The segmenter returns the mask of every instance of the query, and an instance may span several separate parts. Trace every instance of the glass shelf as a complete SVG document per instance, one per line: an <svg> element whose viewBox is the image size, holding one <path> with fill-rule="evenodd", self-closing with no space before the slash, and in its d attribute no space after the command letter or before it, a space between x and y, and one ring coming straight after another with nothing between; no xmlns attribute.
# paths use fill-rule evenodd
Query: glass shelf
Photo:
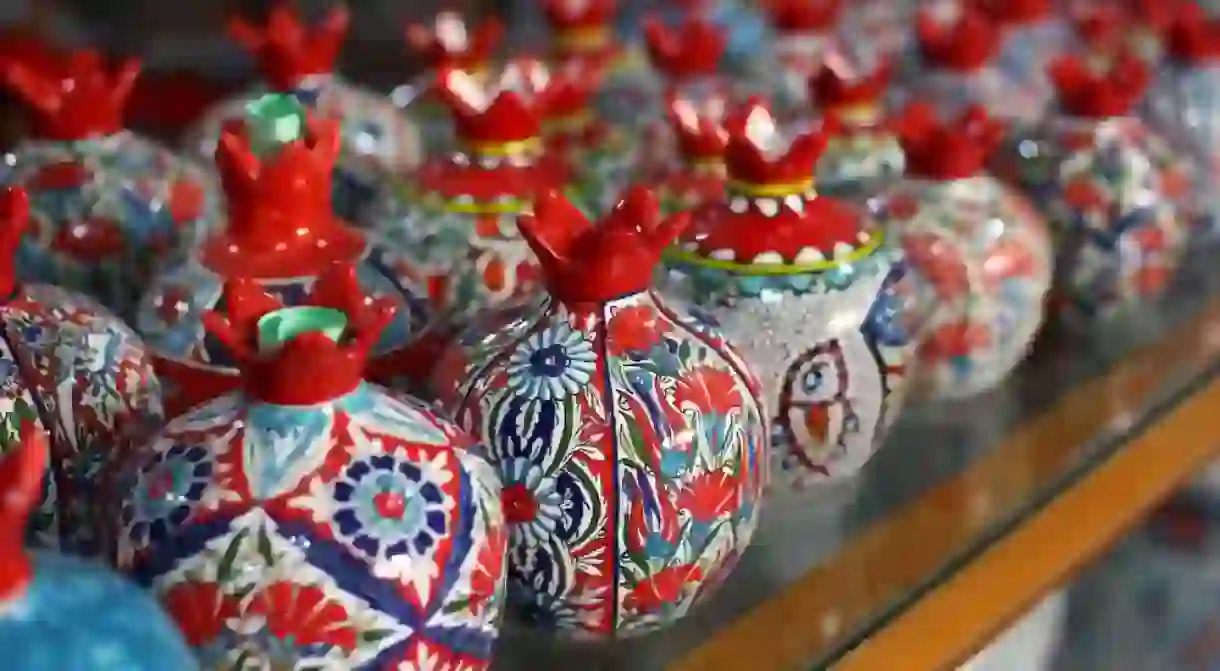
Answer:
<svg viewBox="0 0 1220 671"><path fill-rule="evenodd" d="M510 627L503 637L495 668L502 671L545 668L656 669L824 668L901 614L923 594L941 584L1046 503L1121 450L1132 437L1213 375L1220 362L1220 269L1202 259L1183 273L1169 298L1096 327L1090 333L1046 333L1014 377L994 392L964 402L908 408L888 443L855 482L770 501L749 551L721 591L679 625L657 634L610 644L561 644Z"/></svg>

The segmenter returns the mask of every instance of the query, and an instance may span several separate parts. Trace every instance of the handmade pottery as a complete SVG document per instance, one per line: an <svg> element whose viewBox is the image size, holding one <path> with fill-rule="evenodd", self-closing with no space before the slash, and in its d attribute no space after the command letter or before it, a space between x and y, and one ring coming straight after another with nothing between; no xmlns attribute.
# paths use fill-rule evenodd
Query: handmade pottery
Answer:
<svg viewBox="0 0 1220 671"><path fill-rule="evenodd" d="M0 460L0 553L0 645L4 645L6 667L25 671L196 671L200 668L177 628L149 595L99 564L64 554L23 549L23 532L39 504L48 462L48 446L44 432L27 428L19 441Z"/></svg>
<svg viewBox="0 0 1220 671"><path fill-rule="evenodd" d="M726 152L728 187L721 201L693 210L691 231L679 248L667 254L672 293L689 299L708 314L759 373L773 418L773 437L785 471L776 475L788 483L803 484L855 474L880 445L902 405L908 369L916 342L919 286L908 278L900 250L882 243L884 235L855 207L817 194L809 168L826 145L823 133L804 133L789 139L781 135L764 106L754 103L732 113L726 123L730 138Z"/></svg>
<svg viewBox="0 0 1220 671"><path fill-rule="evenodd" d="M50 432L50 468L42 494L42 501L30 519L30 539L39 546L64 548L79 555L98 552L98 475L123 458L131 442L143 439L161 423L161 406L157 381L142 342L122 321L89 298L49 285L19 282L12 262L29 218L30 202L24 191L10 188L0 193L0 349L0 415L4 416L4 434L12 437L19 425L15 417L30 423L37 430Z"/></svg>
<svg viewBox="0 0 1220 671"><path fill-rule="evenodd" d="M902 149L886 115L884 101L890 77L889 61L870 62L870 57L841 50L831 50L816 73L808 81L811 97L818 107L823 127L829 136L827 147L817 161L815 173L819 190L830 197L864 201L903 173L904 165Z"/></svg>
<svg viewBox="0 0 1220 671"><path fill-rule="evenodd" d="M361 284L373 295L393 296L401 308L375 348L372 374L378 382L397 382L414 374L417 348L426 348L425 328L430 320L426 285L408 259L394 252L374 234L352 229L332 214L330 182L340 153L340 128L336 121L311 117L291 95L271 95L281 100L262 103L280 110L275 117L252 117L247 123L233 119L222 132L215 160L228 199L226 227L205 239L192 256L154 279L140 304L137 327L149 343L163 386L167 413L172 417L203 401L236 388L240 374L228 350L206 335L201 317L220 303L224 281L234 277L251 277L290 305L302 299L318 276L336 262L356 263Z"/></svg>
<svg viewBox="0 0 1220 671"><path fill-rule="evenodd" d="M1180 206L1191 196L1188 164L1131 112L1149 80L1148 66L1129 53L1118 57L1108 71L1097 72L1077 56L1064 57L1052 65L1051 74L1058 88L1061 114L1049 117L1037 127L1018 133L998 156L996 173L1024 189L1044 210L1056 236L1056 306L1069 323L1100 316L1162 292L1179 266L1189 235L1189 223Z"/></svg>
<svg viewBox="0 0 1220 671"><path fill-rule="evenodd" d="M468 26L459 13L439 12L431 24L412 24L407 28L406 37L408 44L424 61L426 71L412 82L395 89L391 96L395 104L407 111L419 125L425 156L452 149L453 141L452 120L446 107L434 90L437 73L446 68L459 69L474 73L486 72L496 49L502 41L504 31L503 24L494 17L484 19L476 26Z"/></svg>
<svg viewBox="0 0 1220 671"><path fill-rule="evenodd" d="M667 215L695 208L705 203L718 201L723 194L726 180L724 153L729 138L723 125L726 104L720 100L703 101L701 108L688 100L676 99L670 102L670 125L677 151L671 160L643 169L637 181L651 185L661 205L662 212Z"/></svg>
<svg viewBox="0 0 1220 671"><path fill-rule="evenodd" d="M684 214L662 220L656 200L645 188L635 186L603 221L592 225L576 208L554 192L540 197L531 216L523 216L519 226L544 268L549 295L489 338L467 338L445 352L437 375L448 381L439 385L457 390L450 405L461 425L483 439L504 483L505 514L510 530L508 564L510 606L525 619L560 637L600 638L637 635L675 622L713 591L735 565L755 529L759 501L767 476L767 422L757 380L719 332L696 316L679 311L649 287L660 253L690 218Z"/></svg>
<svg viewBox="0 0 1220 671"><path fill-rule="evenodd" d="M632 170L638 164L637 155L640 145L627 128L607 121L595 113L594 97L607 74L593 61L572 60L560 70L552 73L547 89L546 115L541 130L547 153L573 169L571 193L585 211L593 213L608 211L617 201L621 191L627 186Z"/></svg>
<svg viewBox="0 0 1220 671"><path fill-rule="evenodd" d="M1051 285L1053 256L1048 223L1025 197L985 172L985 162L998 145L1004 130L979 107L967 110L961 117L940 121L931 106L912 104L899 122L901 138L908 160L906 178L881 192L872 204L888 232L903 248L912 271L922 276L936 296L917 354L920 362L911 380L911 395L936 398L961 398L988 390L1001 383L1026 354L1042 322L1046 295Z"/></svg>
<svg viewBox="0 0 1220 671"><path fill-rule="evenodd" d="M834 44L836 31L842 14L843 4L840 0L774 0L763 5L773 33L771 43L772 58L765 73L772 80L770 95L776 116L782 119L797 118L807 113L811 102L806 82L821 69L825 51Z"/></svg>
<svg viewBox="0 0 1220 671"><path fill-rule="evenodd" d="M123 128L123 110L139 72L139 63L128 60L111 69L95 51L81 51L41 64L18 59L8 62L2 69L5 81L30 107L32 134L8 155L4 182L25 188L32 202L32 224L17 255L19 276L32 281L52 283L91 295L123 316L131 316L141 290L161 262L181 256L209 226L217 204L216 188L203 170L156 144Z"/></svg>
<svg viewBox="0 0 1220 671"><path fill-rule="evenodd" d="M1199 14L1183 14L1171 29L1168 44L1168 61L1160 68L1157 81L1153 85L1144 101L1148 119L1153 128L1193 162L1194 198L1188 213L1199 226L1199 234L1213 239L1220 221L1220 191L1214 187L1220 177L1220 23Z"/></svg>
<svg viewBox="0 0 1220 671"><path fill-rule="evenodd" d="M229 24L230 35L258 61L264 84L215 105L188 135L188 148L210 160L215 151L224 121L247 116L255 102L266 100L266 93L290 93L322 115L341 120L342 151L334 179L332 205L337 215L350 221L359 221L363 209L373 201L385 173L398 174L417 168L423 157L419 128L386 96L348 84L333 71L349 20L346 8L332 8L320 24L309 28L286 3L279 3L272 9L264 26L257 26L237 17Z"/></svg>
<svg viewBox="0 0 1220 671"><path fill-rule="evenodd" d="M431 296L449 318L459 321L480 308L498 305L531 293L541 287L537 263L516 230L516 216L527 211L535 195L542 190L567 184L567 166L547 157L541 135L553 81L539 62L515 61L487 82L461 70L445 70L438 76L437 91L454 116L458 147L452 154L432 156L411 182L402 182L386 192L373 211L371 225L415 266L430 285Z"/></svg>
<svg viewBox="0 0 1220 671"><path fill-rule="evenodd" d="M941 113L954 116L973 104L983 105L990 115L1009 121L1034 123L1041 119L1050 100L1048 93L1014 77L996 62L1000 50L1002 33L999 26L982 11L971 6L957 9L955 4L946 4L947 10L921 10L916 18L917 49L921 63L905 76L896 102L903 102L908 98L927 101L936 105Z"/></svg>
<svg viewBox="0 0 1220 671"><path fill-rule="evenodd" d="M468 436L412 399L363 381L368 357L395 316L396 300L364 296L351 266L339 266L319 279L299 307L285 308L255 280L233 280L226 284L227 317L210 311L204 319L211 335L231 351L243 373L241 390L217 398L172 421L136 457L122 479L118 562L154 591L181 628L205 668L316 669L487 669L502 605L505 535L498 478Z"/></svg>

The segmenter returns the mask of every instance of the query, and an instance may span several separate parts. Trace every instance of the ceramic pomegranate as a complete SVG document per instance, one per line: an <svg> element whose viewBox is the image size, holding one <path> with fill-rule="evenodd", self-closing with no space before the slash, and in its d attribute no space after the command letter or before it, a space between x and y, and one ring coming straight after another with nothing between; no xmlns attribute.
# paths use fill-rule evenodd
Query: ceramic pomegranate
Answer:
<svg viewBox="0 0 1220 671"><path fill-rule="evenodd" d="M1199 225L1199 233L1209 238L1214 237L1220 218L1220 195L1214 187L1220 175L1220 23L1194 12L1182 15L1172 28L1168 42L1168 60L1162 67L1144 102L1150 124L1177 150L1193 162L1194 199L1188 213Z"/></svg>
<svg viewBox="0 0 1220 671"><path fill-rule="evenodd" d="M1149 69L1138 57L1128 54L1118 57L1109 70L1098 72L1076 56L1064 57L1052 65L1051 74L1058 88L1060 112L1033 129L1017 135L999 158L996 168L1000 175L1023 188L1046 212L1056 237L1056 305L1068 321L1101 316L1163 291L1179 266L1189 235L1189 224L1181 206L1191 197L1188 164L1131 112L1149 80Z"/></svg>
<svg viewBox="0 0 1220 671"><path fill-rule="evenodd" d="M516 216L527 211L538 191L567 184L567 167L547 155L541 133L549 102L551 78L542 64L524 60L511 63L487 83L462 70L444 70L437 80L437 91L453 113L458 146L454 153L432 156L412 181L400 183L379 201L370 225L418 268L431 287L432 297L450 317L460 320L475 310L504 303L537 290L541 284L537 263L516 229Z"/></svg>
<svg viewBox="0 0 1220 671"><path fill-rule="evenodd" d="M818 160L815 171L818 190L832 197L863 201L900 176L905 168L902 149L887 117L884 102L890 75L890 66L888 60L871 63L869 57L838 50L831 50L820 68L809 80L811 95L819 110L822 124L829 137L827 146Z"/></svg>
<svg viewBox="0 0 1220 671"><path fill-rule="evenodd" d="M770 48L773 53L773 61L767 63L767 70L763 74L772 81L769 91L757 91L770 95L776 116L782 119L796 119L806 114L812 101L805 83L821 69L825 52L836 44L836 33L843 11L842 0L776 0L763 5L773 33Z"/></svg>
<svg viewBox="0 0 1220 671"><path fill-rule="evenodd" d="M546 117L542 125L542 133L548 154L572 168L572 183L571 194L585 210L593 213L608 211L617 201L638 162L639 143L627 128L607 121L595 113L595 96L607 74L596 63L573 60L557 72L553 71L547 89Z"/></svg>
<svg viewBox="0 0 1220 671"><path fill-rule="evenodd" d="M406 32L407 43L423 59L426 69L424 73L410 83L396 88L392 94L395 104L406 110L419 125L425 156L452 149L453 141L452 120L446 107L434 90L437 73L444 68L460 69L473 73L487 72L495 51L502 41L504 31L503 24L494 17L484 19L475 26L469 26L458 13L445 11L438 13L431 24L418 23L409 25Z"/></svg>
<svg viewBox="0 0 1220 671"><path fill-rule="evenodd" d="M181 628L205 668L487 669L502 609L505 534L498 478L468 436L415 401L363 381L369 356L394 318L396 299L366 297L354 280L354 268L340 266L320 278L297 307L285 307L255 280L231 280L226 287L227 317L210 311L204 319L210 334L231 351L242 373L242 389L216 398L171 421L132 461L122 480L118 543L119 564L152 589Z"/></svg>
<svg viewBox="0 0 1220 671"><path fill-rule="evenodd" d="M354 262L361 285L372 295L393 297L401 308L375 347L372 373L377 381L394 382L413 375L417 348L426 348L426 327L431 319L424 276L374 234L353 229L333 214L330 189L334 166L341 153L339 122L310 116L292 96L280 95L274 106L283 111L272 116L253 116L247 121L231 120L222 132L215 160L227 197L227 218L224 229L208 237L190 258L165 271L150 284L142 300L136 326L148 341L163 385L167 412L172 417L199 403L237 387L240 375L228 350L206 336L201 317L220 303L224 281L235 276L253 278L290 305L302 299L318 276L337 262Z"/></svg>
<svg viewBox="0 0 1220 671"><path fill-rule="evenodd" d="M132 441L139 441L160 424L161 416L160 394L149 356L139 338L119 319L89 298L51 285L18 282L13 260L32 207L24 191L10 188L0 193L0 318L0 414L15 415L50 435L50 467L39 506L31 518L30 536L39 546L59 547L80 555L99 552L98 475L123 458ZM6 420L6 435L18 427Z"/></svg>
<svg viewBox="0 0 1220 671"><path fill-rule="evenodd" d="M817 194L810 169L825 146L826 136L815 132L786 137L775 125L766 107L753 103L733 112L725 124L730 136L726 153L728 187L722 200L693 210L691 229L678 249L667 254L671 292L692 301L715 322L759 374L773 419L773 436L782 464L783 483L801 485L855 474L877 449L900 411L916 339L922 289L908 275L899 249L883 244L884 234L857 207Z"/></svg>
<svg viewBox="0 0 1220 671"><path fill-rule="evenodd" d="M920 64L905 77L896 97L900 103L906 96L935 103L944 114L955 115L971 104L982 104L992 116L1025 124L1036 123L1044 114L1051 98L1047 92L1018 79L997 63L1002 35L1000 27L982 11L972 6L961 8L950 2L945 10L921 10L916 17L916 40Z"/></svg>
<svg viewBox="0 0 1220 671"><path fill-rule="evenodd" d="M247 116L255 102L268 100L266 93L291 94L320 114L341 120L342 151L332 183L335 214L354 222L375 197L384 174L405 172L418 166L423 157L419 127L384 95L348 84L333 71L349 21L348 11L340 6L329 11L323 21L312 27L305 24L286 2L278 2L271 10L263 27L235 17L229 25L229 34L257 60L264 81L260 86L222 102L206 112L196 127L188 133L188 148L209 160L214 153L224 121Z"/></svg>
<svg viewBox="0 0 1220 671"><path fill-rule="evenodd" d="M701 107L687 100L676 99L670 102L670 128L678 150L671 160L646 168L641 172L640 181L651 185L661 204L662 211L668 215L697 207L705 203L719 200L723 193L726 180L724 156L728 135L723 126L725 107L724 101L714 99L703 102Z"/></svg>
<svg viewBox="0 0 1220 671"><path fill-rule="evenodd" d="M670 160L676 150L668 135L665 122L668 102L673 99L684 99L701 106L711 100L732 100L737 92L735 82L720 69L727 39L725 29L711 21L694 16L672 26L652 16L644 22L644 38L653 76L646 91L647 97L642 103L616 113L610 113L610 118L638 131L641 145L639 160L642 165L651 166Z"/></svg>
<svg viewBox="0 0 1220 671"><path fill-rule="evenodd" d="M1 69L6 83L30 108L32 133L5 159L11 166L4 181L27 190L31 201L31 224L17 257L19 276L34 281L52 283L91 295L123 316L130 316L143 286L162 261L182 256L211 223L217 204L215 185L200 168L139 135L123 129L123 111L141 66L131 59L111 68L96 51L84 50L38 64L25 60L11 60Z"/></svg>
<svg viewBox="0 0 1220 671"><path fill-rule="evenodd" d="M758 505L767 476L767 424L757 380L716 329L670 305L649 287L660 253L690 217L685 214L662 220L656 199L644 188L635 186L602 222L591 225L578 210L555 192L539 197L533 215L521 217L520 229L543 264L549 296L489 340L463 342L446 352L437 373L455 393L451 405L460 424L483 439L504 483L505 514L510 530L508 565L510 606L523 618L558 636L601 638L641 634L675 622L706 598L733 568L755 529Z"/></svg>
<svg viewBox="0 0 1220 671"><path fill-rule="evenodd" d="M163 671L167 669L196 671L200 668L181 634L151 596L100 565L68 555L23 549L23 533L30 517L38 507L48 460L48 444L44 433L27 429L21 440L0 459L0 542L0 644L5 645L5 665L25 671Z"/></svg>
<svg viewBox="0 0 1220 671"><path fill-rule="evenodd" d="M872 203L887 231L902 246L912 272L919 274L933 290L935 299L917 354L919 362L911 382L912 395L935 398L960 398L986 391L1001 383L1026 354L1043 321L1045 299L1051 285L1053 253L1048 222L1023 195L985 172L986 161L998 145L1004 130L979 107L969 108L961 117L939 120L930 105L913 103L899 122L902 142L908 160L906 178L882 191Z"/></svg>

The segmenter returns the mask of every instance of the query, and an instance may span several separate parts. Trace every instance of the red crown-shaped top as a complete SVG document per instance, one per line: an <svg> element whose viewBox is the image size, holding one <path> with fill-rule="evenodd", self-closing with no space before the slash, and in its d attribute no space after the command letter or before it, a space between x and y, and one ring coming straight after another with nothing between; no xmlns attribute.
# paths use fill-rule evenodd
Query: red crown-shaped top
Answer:
<svg viewBox="0 0 1220 671"><path fill-rule="evenodd" d="M310 117L303 137L277 147L274 152L261 158L252 150L247 128L241 120L228 121L221 133L216 154L216 162L226 196L228 221L225 230L205 242L201 252L204 262L215 271L225 276L277 277L314 274L338 260L348 260L365 248L363 238L334 217L331 204L331 176L340 146L338 122Z"/></svg>
<svg viewBox="0 0 1220 671"><path fill-rule="evenodd" d="M713 99L706 101L700 107L684 99L671 99L669 106L670 122L682 157L689 162L722 161L729 141L729 134L724 125L725 117L725 104L723 100Z"/></svg>
<svg viewBox="0 0 1220 671"><path fill-rule="evenodd" d="M470 73L461 70L442 68L438 73L436 88L441 98L450 108L454 117L456 135L467 144L498 145L531 139L539 136L541 119L546 111L542 105L544 94L551 81L550 75L542 65L534 61L519 61L509 64L494 81L484 83Z"/></svg>
<svg viewBox="0 0 1220 671"><path fill-rule="evenodd" d="M1039 22L1055 16L1055 0L977 0L979 6L995 21L1006 26L1016 26Z"/></svg>
<svg viewBox="0 0 1220 671"><path fill-rule="evenodd" d="M367 298L361 290L355 268L348 264L334 264L320 275L302 305L332 308L345 314L348 321L344 334L337 342L319 332L306 332L291 339L273 352L260 351L258 345L258 321L269 313L285 306L269 294L254 280L244 278L227 281L225 287L226 313L208 311L203 314L204 328L232 352L242 371L243 384L247 394L261 401L283 405L310 405L337 398L357 388L364 378L370 352L394 317L397 307L392 298Z"/></svg>
<svg viewBox="0 0 1220 671"><path fill-rule="evenodd" d="M541 195L534 204L533 214L519 217L519 230L537 256L551 294L565 303L591 303L602 302L646 290L651 286L653 273L663 251L689 223L689 215L684 213L662 219L658 201L648 188L633 186L602 221L594 225L558 191L549 191Z"/></svg>
<svg viewBox="0 0 1220 671"><path fill-rule="evenodd" d="M46 474L49 448L45 432L40 429L21 427L19 443L0 459L0 532L0 601L10 601L21 596L33 578L32 561L23 546L29 515L41 500L43 479Z"/></svg>
<svg viewBox="0 0 1220 671"><path fill-rule="evenodd" d="M1002 124L988 117L985 107L975 105L968 107L958 118L943 122L939 120L934 105L916 101L907 107L898 123L898 135L906 157L906 170L908 175L932 180L951 180L971 177L983 172L988 159L1002 138L1004 129Z"/></svg>
<svg viewBox="0 0 1220 671"><path fill-rule="evenodd" d="M1220 59L1220 22L1211 20L1198 5L1191 3L1181 10L1168 27L1167 49L1171 57L1180 62L1192 64L1211 63Z"/></svg>
<svg viewBox="0 0 1220 671"><path fill-rule="evenodd" d="M298 87L303 79L310 76L331 73L342 45L349 22L349 14L345 8L337 7L330 10L322 22L312 28L304 24L302 20L285 2L272 8L264 27L256 26L240 18L233 18L228 25L230 35L256 58L267 84L276 91L289 92Z"/></svg>
<svg viewBox="0 0 1220 671"><path fill-rule="evenodd" d="M1134 21L1136 27L1145 27L1154 31L1161 31L1171 26L1179 14L1184 11L1188 12L1199 9L1196 3L1190 0L1127 0L1124 8L1126 12Z"/></svg>
<svg viewBox="0 0 1220 671"><path fill-rule="evenodd" d="M916 29L920 52L929 63L940 68L963 71L977 70L988 64L997 53L1000 43L1000 36L997 24L982 12L972 7L961 8L956 20L944 21L926 9L918 14Z"/></svg>
<svg viewBox="0 0 1220 671"><path fill-rule="evenodd" d="M601 84L604 72L598 63L582 60L569 62L551 74L543 90L539 92L539 108L548 119L567 117L588 110L593 95Z"/></svg>
<svg viewBox="0 0 1220 671"><path fill-rule="evenodd" d="M832 108L843 108L874 104L881 100L889 84L891 73L891 67L888 59L884 59L869 72L863 73L856 71L842 59L827 58L819 70L809 78L808 85L811 96L823 109Z"/></svg>
<svg viewBox="0 0 1220 671"><path fill-rule="evenodd" d="M827 136L821 131L800 134L789 140L781 135L772 116L766 106L756 100L751 100L728 116L724 124L729 136L725 152L725 158L728 175L732 182L753 185L772 185L799 184L811 180L815 164L826 146Z"/></svg>
<svg viewBox="0 0 1220 671"><path fill-rule="evenodd" d="M93 50L82 50L70 54L56 63L20 59L5 63L3 72L7 85L24 98L34 112L33 123L35 133L42 137L60 140L75 140L112 134L123 129L124 109L140 71L139 61L126 59L112 72L107 69L100 54Z"/></svg>
<svg viewBox="0 0 1220 671"><path fill-rule="evenodd" d="M796 33L825 32L835 29L842 12L842 0L768 0L764 5L764 9L774 29L782 33Z"/></svg>
<svg viewBox="0 0 1220 671"><path fill-rule="evenodd" d="M1129 53L1121 53L1114 60L1107 71L1098 71L1077 56L1063 56L1049 65L1048 72L1058 92L1058 100L1063 112L1075 116L1091 118L1106 118L1127 115L1135 104L1142 96L1150 79L1149 66L1139 58Z"/></svg>
<svg viewBox="0 0 1220 671"><path fill-rule="evenodd" d="M541 0L543 13L551 29L556 32L565 32L607 27L614 21L617 8L617 0Z"/></svg>
<svg viewBox="0 0 1220 671"><path fill-rule="evenodd" d="M1082 43L1095 49L1099 48L1109 50L1122 45L1129 18L1121 8L1107 4L1090 6L1072 16L1072 25L1075 33Z"/></svg>
<svg viewBox="0 0 1220 671"><path fill-rule="evenodd" d="M459 14L452 12L440 12L431 25L417 23L408 26L405 34L408 45L422 57L429 68L434 70L444 67L471 70L483 67L490 59L502 40L505 26L498 19L490 18L484 20L472 31Z"/></svg>
<svg viewBox="0 0 1220 671"><path fill-rule="evenodd" d="M30 211L30 203L26 191L17 187L6 187L0 193L0 301L5 301L13 294L17 287L15 260L17 251L28 224Z"/></svg>
<svg viewBox="0 0 1220 671"><path fill-rule="evenodd" d="M651 17L645 20L644 28L647 50L653 67L670 80L679 80L714 74L724 53L727 43L724 29L708 20L696 17L687 18L677 27L669 26L657 18Z"/></svg>

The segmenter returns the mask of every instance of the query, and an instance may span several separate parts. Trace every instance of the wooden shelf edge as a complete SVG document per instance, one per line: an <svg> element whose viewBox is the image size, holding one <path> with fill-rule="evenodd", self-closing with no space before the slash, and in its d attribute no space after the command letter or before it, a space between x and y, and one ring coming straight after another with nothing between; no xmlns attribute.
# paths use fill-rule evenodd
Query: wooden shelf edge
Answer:
<svg viewBox="0 0 1220 671"><path fill-rule="evenodd" d="M942 585L933 590L837 664L834 671L889 671L895 668L924 671L955 668L1044 596L1110 547L1158 503L1220 450L1220 379L1198 391L1069 490L1059 496Z"/></svg>

